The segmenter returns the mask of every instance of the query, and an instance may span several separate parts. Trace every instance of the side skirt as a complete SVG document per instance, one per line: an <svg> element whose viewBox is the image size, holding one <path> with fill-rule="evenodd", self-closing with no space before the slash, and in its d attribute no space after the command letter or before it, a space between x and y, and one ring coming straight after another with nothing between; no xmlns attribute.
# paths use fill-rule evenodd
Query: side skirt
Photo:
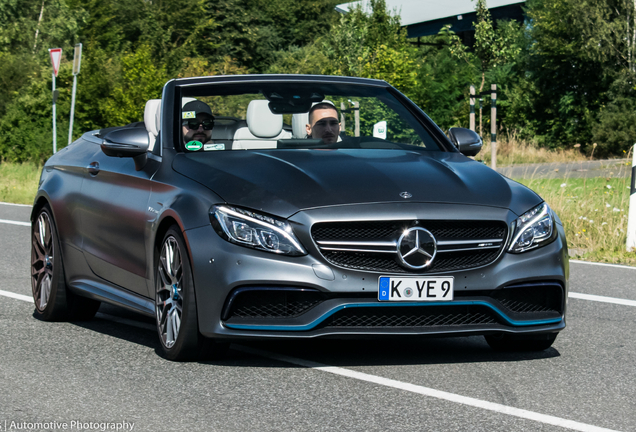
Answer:
<svg viewBox="0 0 636 432"><path fill-rule="evenodd" d="M69 281L68 285L72 292L85 297L122 307L131 311L139 313L151 317L155 317L155 305L153 300L129 291L106 284L91 280L81 279Z"/></svg>

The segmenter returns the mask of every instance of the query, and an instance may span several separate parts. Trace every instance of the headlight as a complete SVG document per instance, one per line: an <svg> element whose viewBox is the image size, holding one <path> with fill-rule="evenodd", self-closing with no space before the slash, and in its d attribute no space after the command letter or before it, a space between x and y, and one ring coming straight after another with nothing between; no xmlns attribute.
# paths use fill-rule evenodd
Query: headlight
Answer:
<svg viewBox="0 0 636 432"><path fill-rule="evenodd" d="M539 247L552 241L556 236L556 230L554 226L554 219L552 211L546 203L542 204L525 213L516 220L514 233L511 244L508 251L514 253L519 253Z"/></svg>
<svg viewBox="0 0 636 432"><path fill-rule="evenodd" d="M210 214L211 220L217 231L222 237L228 241L244 246L275 253L295 256L307 254L306 252L294 235L288 222L276 219L269 216L230 206L214 206Z"/></svg>

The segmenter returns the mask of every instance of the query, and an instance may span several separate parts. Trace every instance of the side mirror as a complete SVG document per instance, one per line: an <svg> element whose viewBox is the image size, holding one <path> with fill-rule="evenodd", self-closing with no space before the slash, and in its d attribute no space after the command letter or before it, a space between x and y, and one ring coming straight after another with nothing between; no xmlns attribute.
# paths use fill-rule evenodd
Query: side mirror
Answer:
<svg viewBox="0 0 636 432"><path fill-rule="evenodd" d="M134 127L136 128L124 128L115 130L105 135L101 147L102 151L108 156L115 157L130 157L134 158L136 170L141 170L147 161L147 153L149 145L149 140L148 133L145 128Z"/></svg>
<svg viewBox="0 0 636 432"><path fill-rule="evenodd" d="M466 156L476 156L480 151L483 144L481 137L475 132L469 129L463 128L449 128L449 134L450 138L460 152Z"/></svg>

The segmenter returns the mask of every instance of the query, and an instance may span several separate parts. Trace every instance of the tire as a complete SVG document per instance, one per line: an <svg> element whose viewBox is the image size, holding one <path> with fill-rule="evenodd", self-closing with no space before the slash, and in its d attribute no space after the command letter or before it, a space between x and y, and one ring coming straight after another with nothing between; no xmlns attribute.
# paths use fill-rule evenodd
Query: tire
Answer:
<svg viewBox="0 0 636 432"><path fill-rule="evenodd" d="M196 299L191 266L185 243L178 227L174 225L168 229L162 241L155 260L155 305L156 325L163 356L169 360L178 361L192 361L215 357L224 353L229 348L229 343L220 343L202 336L198 329Z"/></svg>
<svg viewBox="0 0 636 432"><path fill-rule="evenodd" d="M494 350L504 352L542 351L551 347L555 340L558 333L545 333L547 334L533 335L511 335L507 334L489 335L484 336L489 346Z"/></svg>
<svg viewBox="0 0 636 432"><path fill-rule="evenodd" d="M46 321L80 321L92 319L100 306L100 302L90 299L78 296L68 291L66 286L64 270L58 234L50 207L46 204L39 212L32 224L31 259L31 278L36 317Z"/></svg>

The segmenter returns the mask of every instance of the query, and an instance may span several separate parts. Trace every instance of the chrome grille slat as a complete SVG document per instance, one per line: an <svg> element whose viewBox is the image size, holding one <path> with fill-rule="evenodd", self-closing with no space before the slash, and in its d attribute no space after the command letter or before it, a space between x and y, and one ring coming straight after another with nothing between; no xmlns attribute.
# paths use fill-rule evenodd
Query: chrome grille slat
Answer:
<svg viewBox="0 0 636 432"><path fill-rule="evenodd" d="M329 251L339 251L358 252L379 253L383 253L396 254L396 250L392 250L372 249L367 249L349 248L327 247L322 247L319 249Z"/></svg>
<svg viewBox="0 0 636 432"><path fill-rule="evenodd" d="M332 245L337 246L357 246L370 247L374 246L381 247L391 247L396 248L398 243L394 241L384 242L362 241L316 241L320 245L324 245L328 246Z"/></svg>
<svg viewBox="0 0 636 432"><path fill-rule="evenodd" d="M439 241L437 242L438 246L452 245L461 244L469 244L492 243L501 243L503 239L484 239L480 240L465 240L443 241Z"/></svg>
<svg viewBox="0 0 636 432"><path fill-rule="evenodd" d="M438 248L437 253L458 252L466 251L483 250L494 249L498 249L502 246L500 245L496 245L498 246L488 246L472 248L447 249L439 249Z"/></svg>

